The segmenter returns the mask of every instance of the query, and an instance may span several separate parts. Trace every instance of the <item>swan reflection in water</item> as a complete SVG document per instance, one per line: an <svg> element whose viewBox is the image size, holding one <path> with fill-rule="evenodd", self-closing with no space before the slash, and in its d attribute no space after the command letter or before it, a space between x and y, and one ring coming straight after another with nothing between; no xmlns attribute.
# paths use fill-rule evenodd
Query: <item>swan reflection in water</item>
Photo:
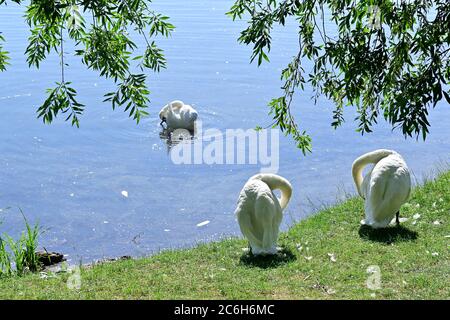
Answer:
<svg viewBox="0 0 450 320"><path fill-rule="evenodd" d="M176 130L165 128L163 127L162 131L159 134L160 138L164 141L167 147L167 153L169 154L173 147L181 143L192 143L196 138L196 127L194 130L180 129L174 129Z"/></svg>

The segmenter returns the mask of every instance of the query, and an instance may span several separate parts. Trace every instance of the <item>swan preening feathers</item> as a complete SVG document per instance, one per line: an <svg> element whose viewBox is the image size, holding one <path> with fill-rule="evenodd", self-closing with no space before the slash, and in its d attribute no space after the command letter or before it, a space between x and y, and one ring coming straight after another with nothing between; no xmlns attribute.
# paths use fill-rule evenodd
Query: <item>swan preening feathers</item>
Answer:
<svg viewBox="0 0 450 320"><path fill-rule="evenodd" d="M182 101L177 100L173 101L162 108L159 114L161 121L161 125L165 122L167 126L167 129L171 130L180 129L184 129L194 131L195 126L195 122L198 118L198 114L196 110L191 106L183 103Z"/></svg>
<svg viewBox="0 0 450 320"><path fill-rule="evenodd" d="M394 216L398 219L400 207L408 200L411 189L411 181L409 169L401 155L394 151L385 149L380 149L364 154L355 160L352 166L352 175L359 194L365 201L365 224L374 228L383 228L388 226ZM264 254L277 254L277 242L283 211L287 205L292 194L292 188L289 182L284 178L274 174L259 174L250 178L246 183L240 193L235 213L242 233L249 241L253 255ZM159 114L161 124L166 123L168 132L179 129L194 131L198 113L192 106L185 104L181 101L176 100L163 107ZM363 169L370 164L374 165L363 178ZM281 192L281 199L277 198L272 191L278 188Z"/></svg>
<svg viewBox="0 0 450 320"><path fill-rule="evenodd" d="M352 173L355 184L359 194L365 201L365 224L375 228L383 228L388 226L394 216L397 215L397 224L400 207L409 199L411 187L411 181L409 169L401 155L394 151L385 149L380 149L365 154L356 159L352 166ZM363 177L362 172L366 165L373 164L373 168Z"/></svg>
<svg viewBox="0 0 450 320"><path fill-rule="evenodd" d="M246 183L240 193L237 206L235 213L237 217L241 232L249 241L253 255L266 254L277 254L277 249L276 244L278 239L279 229L282 219L282 212L289 202L292 192L292 188L289 182L284 178L274 174L259 174L250 178ZM278 188L281 192L281 199L278 199L272 191Z"/></svg>
<svg viewBox="0 0 450 320"><path fill-rule="evenodd" d="M397 215L397 222L400 208L408 199L411 188L411 182L409 170L403 158L396 151L381 149L363 155L355 160L352 167L352 174L359 194L365 201L365 224L375 228L383 228L387 226L395 215ZM282 217L282 212L286 207L292 194L292 188L289 182L284 178L274 174L259 174L250 178L246 183L240 193L235 213L242 233L248 240L253 254L277 254L276 246ZM363 177L362 173L364 168L370 164L374 164L373 168ZM281 199L277 198L272 191L278 188L281 192Z"/></svg>

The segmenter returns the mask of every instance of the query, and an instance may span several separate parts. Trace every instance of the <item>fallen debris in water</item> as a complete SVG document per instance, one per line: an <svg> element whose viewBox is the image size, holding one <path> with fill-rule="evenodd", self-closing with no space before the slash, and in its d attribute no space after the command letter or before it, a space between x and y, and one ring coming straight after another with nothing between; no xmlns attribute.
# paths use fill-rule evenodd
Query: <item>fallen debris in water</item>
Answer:
<svg viewBox="0 0 450 320"><path fill-rule="evenodd" d="M201 227L206 225L210 223L210 222L211 221L207 220L202 222L198 224L197 223L197 227Z"/></svg>

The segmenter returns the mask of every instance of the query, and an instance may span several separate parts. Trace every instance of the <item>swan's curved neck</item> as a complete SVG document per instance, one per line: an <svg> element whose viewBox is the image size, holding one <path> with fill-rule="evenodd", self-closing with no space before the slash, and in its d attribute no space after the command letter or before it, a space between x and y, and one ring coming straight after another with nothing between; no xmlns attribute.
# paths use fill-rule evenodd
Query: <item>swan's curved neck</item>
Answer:
<svg viewBox="0 0 450 320"><path fill-rule="evenodd" d="M292 189L290 188L284 187L286 188L280 188L282 193L281 195L281 199L279 199L281 209L284 210L287 206L291 197L292 193Z"/></svg>
<svg viewBox="0 0 450 320"><path fill-rule="evenodd" d="M361 156L354 161L352 167L352 175L359 194L362 197L364 197L362 190L363 175L362 174L363 169L369 164L376 164L382 159L390 155L395 154L395 152L391 150L384 149L380 149L372 152L367 153Z"/></svg>
<svg viewBox="0 0 450 320"><path fill-rule="evenodd" d="M259 174L252 177L251 179L257 179L262 181L267 184L272 191L276 189L281 190L281 199L278 199L281 209L284 210L287 206L292 195L292 187L288 180L280 176L273 174Z"/></svg>

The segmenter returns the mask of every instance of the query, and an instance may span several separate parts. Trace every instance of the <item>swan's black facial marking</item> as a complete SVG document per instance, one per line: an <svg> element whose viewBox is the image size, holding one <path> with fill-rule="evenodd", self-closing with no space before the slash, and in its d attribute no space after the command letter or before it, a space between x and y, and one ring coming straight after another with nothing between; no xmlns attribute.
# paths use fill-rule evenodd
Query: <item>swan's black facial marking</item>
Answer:
<svg viewBox="0 0 450 320"><path fill-rule="evenodd" d="M166 117L163 117L160 123L160 125L164 127L163 124L166 123Z"/></svg>

